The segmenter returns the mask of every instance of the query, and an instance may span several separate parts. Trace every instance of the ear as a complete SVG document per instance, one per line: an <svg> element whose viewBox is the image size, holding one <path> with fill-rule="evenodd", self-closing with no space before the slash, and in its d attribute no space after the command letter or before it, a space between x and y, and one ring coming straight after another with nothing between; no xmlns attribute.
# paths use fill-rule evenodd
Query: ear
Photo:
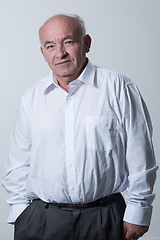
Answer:
<svg viewBox="0 0 160 240"><path fill-rule="evenodd" d="M87 34L86 36L85 34L84 41L85 49L85 53L88 53L90 51L91 41L91 37Z"/></svg>
<svg viewBox="0 0 160 240"><path fill-rule="evenodd" d="M42 45L40 48L41 52L44 57L44 58L46 62L46 59L44 51L42 47Z"/></svg>

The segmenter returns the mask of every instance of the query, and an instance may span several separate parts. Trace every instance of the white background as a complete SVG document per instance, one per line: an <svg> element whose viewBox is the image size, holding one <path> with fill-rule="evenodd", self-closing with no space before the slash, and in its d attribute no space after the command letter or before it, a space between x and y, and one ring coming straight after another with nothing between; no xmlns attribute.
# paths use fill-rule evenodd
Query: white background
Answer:
<svg viewBox="0 0 160 240"><path fill-rule="evenodd" d="M88 55L92 62L97 65L122 73L132 79L138 86L147 104L152 119L154 130L153 138L158 166L160 154L159 140L160 132L159 122L160 118L160 14L160 0L83 0L79 1L73 0L30 0L26 1L20 0L0 0L0 177L2 178L3 167L10 133L21 97L24 92L31 84L49 74L49 69L40 53L39 48L38 29L48 18L57 13L73 13L78 14L83 18L86 23L87 31L92 37L92 44L91 51ZM0 240L13 240L13 227L6 224L9 208L6 202L7 195L0 185ZM157 178L157 182L155 187L156 197L150 231L141 239L160 239L160 225L159 221L160 211L160 178Z"/></svg>

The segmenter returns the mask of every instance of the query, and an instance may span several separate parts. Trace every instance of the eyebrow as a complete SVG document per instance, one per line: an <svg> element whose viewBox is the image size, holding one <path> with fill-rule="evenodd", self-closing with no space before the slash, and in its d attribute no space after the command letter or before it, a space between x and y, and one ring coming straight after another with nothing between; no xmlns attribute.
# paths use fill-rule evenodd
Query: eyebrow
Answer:
<svg viewBox="0 0 160 240"><path fill-rule="evenodd" d="M64 37L62 41L63 41L67 39L75 39L75 37L71 35L68 35Z"/></svg>
<svg viewBox="0 0 160 240"><path fill-rule="evenodd" d="M56 44L52 41L45 41L44 46L45 47L49 44Z"/></svg>
<svg viewBox="0 0 160 240"><path fill-rule="evenodd" d="M65 36L63 39L62 37L62 42L66 40L67 39L73 39L71 40L75 39L72 35L69 35ZM55 42L53 41L47 41L49 40L45 41L44 46L45 47L49 44L55 44Z"/></svg>

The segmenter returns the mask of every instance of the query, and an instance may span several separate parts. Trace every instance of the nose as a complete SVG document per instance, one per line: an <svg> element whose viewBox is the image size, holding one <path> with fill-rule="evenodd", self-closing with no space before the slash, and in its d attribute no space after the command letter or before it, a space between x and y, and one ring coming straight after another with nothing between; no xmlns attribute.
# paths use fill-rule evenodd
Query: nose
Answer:
<svg viewBox="0 0 160 240"><path fill-rule="evenodd" d="M65 57L66 55L67 57L67 53L64 46L63 45L59 45L57 46L56 47L56 58L60 58L61 59Z"/></svg>

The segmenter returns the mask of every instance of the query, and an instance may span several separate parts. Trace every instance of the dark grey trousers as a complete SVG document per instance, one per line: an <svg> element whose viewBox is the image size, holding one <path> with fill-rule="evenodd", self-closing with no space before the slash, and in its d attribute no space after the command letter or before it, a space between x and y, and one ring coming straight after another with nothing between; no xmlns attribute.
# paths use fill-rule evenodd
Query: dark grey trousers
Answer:
<svg viewBox="0 0 160 240"><path fill-rule="evenodd" d="M61 205L56 206L51 204L47 204L40 200L36 200L32 202L16 220L15 227L14 240L123 240L122 226L123 228L123 217L125 209L125 203L123 198L121 194L120 194L115 194L110 197L97 201L96 200L96 204L92 203L83 207L76 205L73 209L67 205Z"/></svg>

